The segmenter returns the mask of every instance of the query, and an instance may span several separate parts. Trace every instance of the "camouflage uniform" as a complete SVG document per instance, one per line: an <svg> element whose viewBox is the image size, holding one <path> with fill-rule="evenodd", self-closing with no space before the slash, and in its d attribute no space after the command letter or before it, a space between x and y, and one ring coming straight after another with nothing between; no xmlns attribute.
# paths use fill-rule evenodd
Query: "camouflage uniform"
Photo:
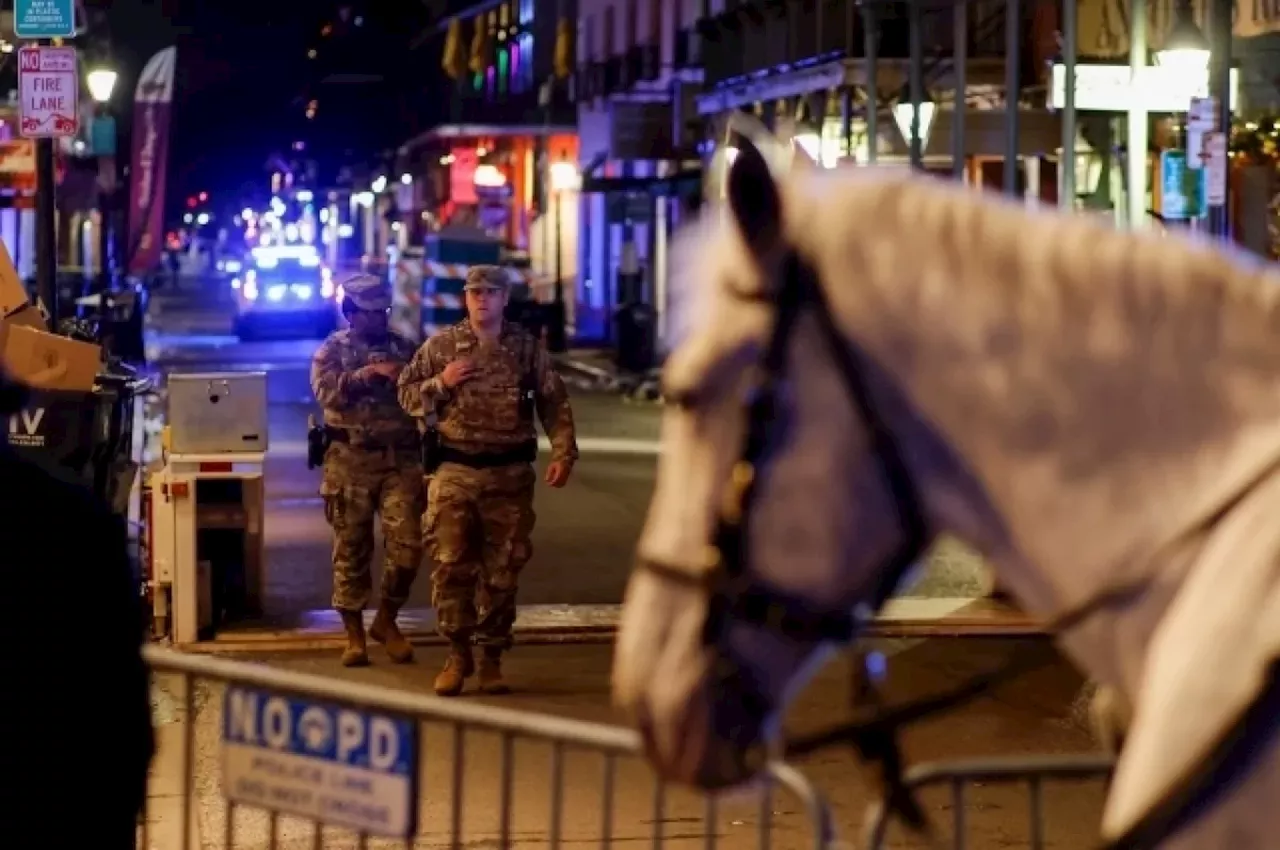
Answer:
<svg viewBox="0 0 1280 850"><path fill-rule="evenodd" d="M519 394L526 375L531 375L536 393L534 407L552 444L552 460L572 464L578 456L568 394L543 345L517 325L505 322L496 344L481 342L466 319L427 340L398 378L400 401L406 411L424 421L434 418L447 458L431 476L424 527L424 547L435 563L432 579L438 629L468 659L471 639L486 649L486 657L495 663L502 650L510 648L519 573L532 555L534 467L527 459L478 468L462 460L512 453L524 448L536 452L537 437L532 417L521 414ZM447 364L458 359L469 359L478 366L477 376L449 391L440 377ZM505 286L505 273L494 267L474 267L466 285Z"/></svg>
<svg viewBox="0 0 1280 850"><path fill-rule="evenodd" d="M321 487L326 517L333 529L333 605L344 617L350 639L357 639L350 629L359 626L358 644L363 648L363 627L359 614L370 602L375 513L380 515L385 548L379 615L371 632L380 641L379 622L399 636L394 614L404 604L421 559L420 523L424 500L419 436L414 422L399 405L394 380L379 375L362 380L353 373L370 363L391 362L403 365L413 356L414 343L390 331L382 341L372 342L350 329L341 329L330 335L319 348L312 361L311 386L323 410L324 422L332 441L325 454ZM357 308L372 311L390 307L385 284L370 276L360 276L344 285L345 294ZM411 651L405 643L393 655L394 660L408 660ZM351 663L366 663L354 653Z"/></svg>

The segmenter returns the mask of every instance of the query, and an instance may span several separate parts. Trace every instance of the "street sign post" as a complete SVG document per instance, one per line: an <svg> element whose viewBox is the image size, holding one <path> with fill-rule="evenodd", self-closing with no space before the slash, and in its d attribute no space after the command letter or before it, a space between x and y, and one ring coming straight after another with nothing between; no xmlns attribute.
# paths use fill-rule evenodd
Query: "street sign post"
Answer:
<svg viewBox="0 0 1280 850"><path fill-rule="evenodd" d="M30 138L74 137L78 132L79 126L78 96L79 88L78 62L75 47L24 47L19 50L20 135Z"/></svg>
<svg viewBox="0 0 1280 850"><path fill-rule="evenodd" d="M56 213L54 196L56 175L53 138L75 136L79 128L79 77L76 50L71 47L41 46L22 47L18 52L19 90L19 134L36 140L36 251L37 291L48 312L51 327L56 328L61 314L56 279Z"/></svg>
<svg viewBox="0 0 1280 850"><path fill-rule="evenodd" d="M76 0L15 0L13 29L17 38L35 40L74 37L76 32L75 17Z"/></svg>
<svg viewBox="0 0 1280 850"><path fill-rule="evenodd" d="M229 800L276 812L301 816L322 824L344 827L370 835L409 839L416 831L419 727L414 719L229 684L225 691L222 738L223 791Z"/></svg>
<svg viewBox="0 0 1280 850"><path fill-rule="evenodd" d="M1227 134L1223 132L1212 132L1205 135L1204 146L1206 154L1206 199L1209 206L1216 207L1225 207L1227 192L1228 153Z"/></svg>
<svg viewBox="0 0 1280 850"><path fill-rule="evenodd" d="M1215 97L1192 98L1187 116L1187 141L1186 148L1188 153L1187 164L1190 169L1199 170L1205 167L1207 160L1204 144L1205 135L1217 129L1217 106Z"/></svg>
<svg viewBox="0 0 1280 850"><path fill-rule="evenodd" d="M1165 220L1180 220L1197 218L1203 214L1203 172L1189 169L1188 155L1180 150L1163 150L1160 157L1160 198L1159 213Z"/></svg>

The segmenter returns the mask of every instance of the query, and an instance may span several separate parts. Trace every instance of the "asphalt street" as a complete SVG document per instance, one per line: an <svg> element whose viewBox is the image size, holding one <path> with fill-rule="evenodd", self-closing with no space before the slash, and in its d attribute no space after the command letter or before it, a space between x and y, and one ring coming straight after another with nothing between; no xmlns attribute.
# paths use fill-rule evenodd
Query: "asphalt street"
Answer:
<svg viewBox="0 0 1280 850"><path fill-rule="evenodd" d="M886 697L891 704L938 692L1007 661L1016 650L1038 658L1039 666L975 702L907 729L902 740L908 764L960 758L1085 754L1093 750L1078 697L1082 682L1046 642L977 640L880 641L890 658ZM465 735L462 834L450 845L455 761L451 726L427 723L420 765L420 819L416 848L498 848L502 745L499 736L480 731ZM710 847L708 836L733 849L757 847L757 829L765 816L757 798L747 795L720 803L714 825L704 819L706 801L680 789L668 790L662 811L655 810L653 777L639 760L622 759L612 790L612 832L617 848L651 842L657 829L672 848ZM518 647L507 665L516 692L506 697L458 697L572 720L611 723L626 721L609 705L608 680L611 649L605 645ZM267 848L267 818L245 809L237 814L234 844L222 844L225 810L219 787L220 686L202 684L197 688L195 798L203 847ZM163 679L155 697L160 746L152 783L151 830L156 847L174 847L183 774L182 733L187 716L178 683ZM834 748L795 763L831 806L840 847L858 847L876 784L847 748ZM982 850L1031 847L1027 785L984 780L966 789L963 807L969 849ZM551 764L548 745L520 738L513 744L511 847L550 847ZM1043 785L1044 848L1072 849L1093 846L1101 809L1102 780L1046 783ZM602 757L573 749L565 758L561 833L565 844L598 846L602 831ZM341 669L332 654L293 653L256 658L272 666L425 693L442 656L438 648L423 648L416 663L399 667L380 661L362 670ZM846 659L837 659L824 670L796 702L786 721L792 733L821 729L848 714L849 668ZM772 848L789 850L812 846L813 827L799 799L779 790L763 808L773 827ZM955 805L951 789L945 785L923 791L924 808L941 835L950 838ZM310 847L311 829L302 822L284 819L274 848ZM893 828L889 848L920 848L926 845ZM327 832L325 847L355 847L351 834L335 830ZM402 847L400 843L373 841L372 847Z"/></svg>

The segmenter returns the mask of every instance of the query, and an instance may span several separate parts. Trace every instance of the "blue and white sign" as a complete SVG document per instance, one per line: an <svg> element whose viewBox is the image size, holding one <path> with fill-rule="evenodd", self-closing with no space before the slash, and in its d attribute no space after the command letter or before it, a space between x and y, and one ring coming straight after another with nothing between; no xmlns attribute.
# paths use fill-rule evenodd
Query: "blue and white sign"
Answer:
<svg viewBox="0 0 1280 850"><path fill-rule="evenodd" d="M302 816L320 823L353 829L371 835L407 838L416 831L419 727L412 719L237 686L226 687L222 749L224 794L229 800L278 812Z"/></svg>
<svg viewBox="0 0 1280 850"><path fill-rule="evenodd" d="M15 0L13 30L19 39L38 39L71 38L75 36L75 0Z"/></svg>

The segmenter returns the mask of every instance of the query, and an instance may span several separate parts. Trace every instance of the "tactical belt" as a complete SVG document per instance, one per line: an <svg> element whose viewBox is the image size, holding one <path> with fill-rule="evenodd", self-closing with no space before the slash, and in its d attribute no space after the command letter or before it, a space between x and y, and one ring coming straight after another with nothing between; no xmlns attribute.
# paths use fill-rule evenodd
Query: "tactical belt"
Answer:
<svg viewBox="0 0 1280 850"><path fill-rule="evenodd" d="M384 441L372 440L353 440L351 432L343 428L329 426L324 429L330 443L338 443L350 445L354 448L375 450L396 449L411 451L417 451L417 442L416 437L397 441L389 443Z"/></svg>
<svg viewBox="0 0 1280 850"><path fill-rule="evenodd" d="M446 446L440 447L440 463L454 463L474 469L485 469L533 463L537 454L537 442L531 440L505 451L470 453Z"/></svg>

